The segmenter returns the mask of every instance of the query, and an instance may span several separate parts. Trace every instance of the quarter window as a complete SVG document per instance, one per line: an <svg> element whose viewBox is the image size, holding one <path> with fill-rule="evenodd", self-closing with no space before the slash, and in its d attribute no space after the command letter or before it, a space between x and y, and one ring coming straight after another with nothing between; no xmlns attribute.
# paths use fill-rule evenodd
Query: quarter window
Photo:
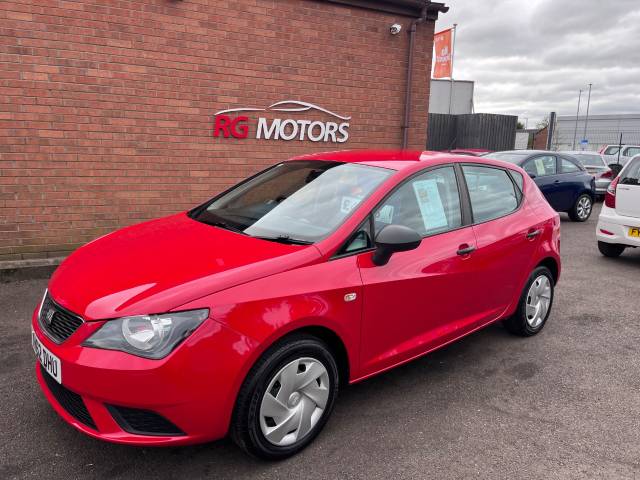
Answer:
<svg viewBox="0 0 640 480"><path fill-rule="evenodd" d="M452 165L431 170L408 181L401 186L374 211L375 234L387 225L394 224L404 225L413 229L423 236L431 235L451 230L462 226L462 219L459 192L457 184L455 171Z"/></svg>
<svg viewBox="0 0 640 480"><path fill-rule="evenodd" d="M373 247L373 243L371 239L370 230L370 221L368 216L364 223L359 228L350 238L341 251L338 252L339 255L357 252L369 249Z"/></svg>
<svg viewBox="0 0 640 480"><path fill-rule="evenodd" d="M552 175L556 173L556 157L552 155L542 155L529 160L525 163L523 167L526 172L531 175L538 176Z"/></svg>
<svg viewBox="0 0 640 480"><path fill-rule="evenodd" d="M462 166L469 192L474 222L481 223L509 214L518 208L519 201L515 186L506 171L496 168L480 166Z"/></svg>

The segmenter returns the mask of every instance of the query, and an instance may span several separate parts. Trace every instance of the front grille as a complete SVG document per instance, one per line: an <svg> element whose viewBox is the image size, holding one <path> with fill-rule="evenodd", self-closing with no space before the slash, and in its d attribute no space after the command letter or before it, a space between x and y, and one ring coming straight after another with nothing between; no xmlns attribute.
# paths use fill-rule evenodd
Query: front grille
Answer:
<svg viewBox="0 0 640 480"><path fill-rule="evenodd" d="M41 373L49 390L53 395L59 404L74 418L85 425L97 431L96 426L81 396L71 391L59 383L48 374L41 365Z"/></svg>
<svg viewBox="0 0 640 480"><path fill-rule="evenodd" d="M181 436L186 434L178 428L178 427L162 416L152 411L140 409L111 405L107 405L107 408L121 428L127 432L140 435L161 436Z"/></svg>
<svg viewBox="0 0 640 480"><path fill-rule="evenodd" d="M42 329L49 338L57 343L62 343L67 339L83 324L83 320L78 316L58 305L54 302L48 294L47 294L43 302L40 312L39 323Z"/></svg>

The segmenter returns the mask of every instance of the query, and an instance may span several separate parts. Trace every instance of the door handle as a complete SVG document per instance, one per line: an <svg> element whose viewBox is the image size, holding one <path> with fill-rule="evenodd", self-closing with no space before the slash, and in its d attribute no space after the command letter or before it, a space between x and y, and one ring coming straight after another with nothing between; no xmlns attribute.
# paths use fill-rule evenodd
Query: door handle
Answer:
<svg viewBox="0 0 640 480"><path fill-rule="evenodd" d="M459 246L462 247L457 251L457 255L462 256L467 255L475 251L476 247L464 244Z"/></svg>
<svg viewBox="0 0 640 480"><path fill-rule="evenodd" d="M539 230L534 230L527 233L526 235L527 239L531 240L535 238L541 234L542 232L542 230L538 229Z"/></svg>

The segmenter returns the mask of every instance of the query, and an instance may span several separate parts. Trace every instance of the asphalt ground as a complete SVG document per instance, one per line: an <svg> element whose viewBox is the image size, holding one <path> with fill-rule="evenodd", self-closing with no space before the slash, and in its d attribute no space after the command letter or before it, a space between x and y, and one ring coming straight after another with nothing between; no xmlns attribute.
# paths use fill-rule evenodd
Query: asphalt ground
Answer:
<svg viewBox="0 0 640 480"><path fill-rule="evenodd" d="M29 318L45 287L47 280L29 280L0 284L0 479L27 478L50 479L96 478L117 479L275 478L280 479L388 478L597 479L640 479L640 251L627 251L620 259L604 259L597 250L595 238L596 213L586 224L571 223L563 214L562 229L563 271L551 317L542 333L528 340L511 336L498 323L421 359L343 390L329 424L315 442L301 454L280 463L266 463L246 457L228 440L193 447L173 448L139 448L114 445L91 439L64 423L43 398L34 376L34 357L30 344Z"/></svg>

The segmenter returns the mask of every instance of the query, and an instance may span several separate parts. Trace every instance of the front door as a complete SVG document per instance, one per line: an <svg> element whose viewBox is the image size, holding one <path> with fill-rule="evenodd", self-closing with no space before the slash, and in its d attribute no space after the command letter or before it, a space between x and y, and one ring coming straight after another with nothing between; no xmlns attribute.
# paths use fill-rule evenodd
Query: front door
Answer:
<svg viewBox="0 0 640 480"><path fill-rule="evenodd" d="M467 327L479 313L480 299L474 284L477 267L474 262L475 237L471 226L464 225L456 172L452 165L430 169L402 184L373 212L375 235L385 226L391 224L405 225L419 232L424 239L416 250L394 254L386 265L376 266L371 262L372 252L359 254L358 261L363 282L363 315L361 360L362 374L366 376L412 358L466 333Z"/></svg>

